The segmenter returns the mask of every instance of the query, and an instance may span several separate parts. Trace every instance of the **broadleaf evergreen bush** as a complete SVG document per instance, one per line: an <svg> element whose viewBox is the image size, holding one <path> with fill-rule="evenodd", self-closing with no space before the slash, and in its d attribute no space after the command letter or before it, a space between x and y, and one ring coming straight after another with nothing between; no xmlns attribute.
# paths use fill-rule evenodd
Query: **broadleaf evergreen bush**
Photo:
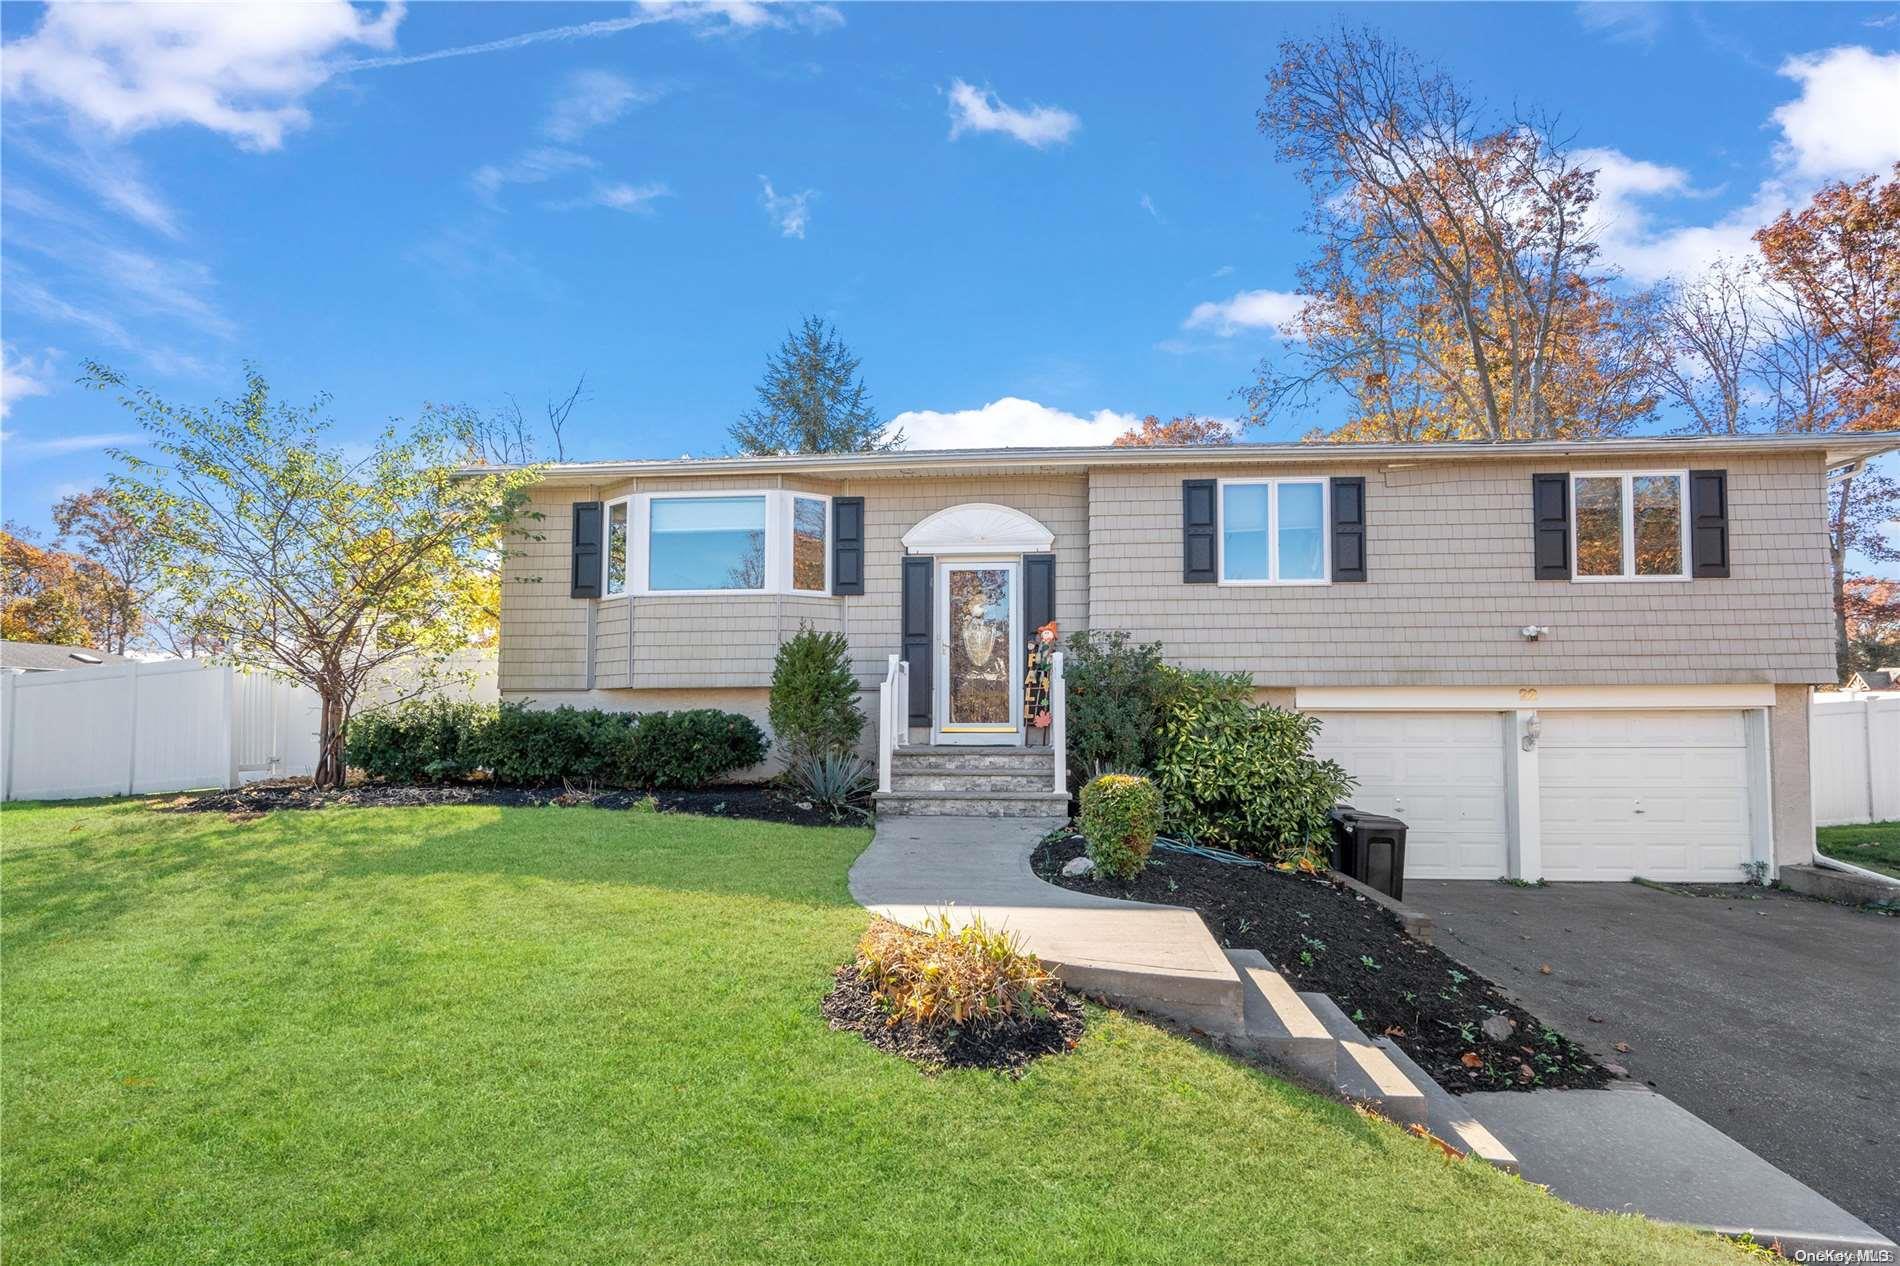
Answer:
<svg viewBox="0 0 1900 1266"><path fill-rule="evenodd" d="M851 751L856 747L866 720L857 708L858 682L850 667L848 642L842 633L817 631L803 623L798 632L779 645L769 695L768 720L789 765L831 752Z"/></svg>

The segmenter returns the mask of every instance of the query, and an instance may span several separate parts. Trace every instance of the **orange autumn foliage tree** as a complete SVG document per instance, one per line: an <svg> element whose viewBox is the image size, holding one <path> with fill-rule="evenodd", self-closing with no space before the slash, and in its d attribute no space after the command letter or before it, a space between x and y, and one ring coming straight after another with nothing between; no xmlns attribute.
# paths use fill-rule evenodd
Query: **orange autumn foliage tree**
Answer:
<svg viewBox="0 0 1900 1266"><path fill-rule="evenodd" d="M1118 447L1209 446L1232 444L1238 440L1238 428L1224 421L1191 414L1178 416L1163 424L1156 415L1149 414L1139 424L1120 435L1112 443Z"/></svg>
<svg viewBox="0 0 1900 1266"><path fill-rule="evenodd" d="M1798 404L1777 418L1778 429L1797 431L1879 431L1900 429L1900 163L1883 182L1872 175L1823 187L1801 211L1785 212L1754 235L1769 277L1784 293L1801 335L1796 390L1776 394ZM1875 604L1856 592L1847 568L1850 551L1882 564L1900 560L1900 549L1886 531L1900 512L1900 482L1869 470L1836 480L1831 489L1829 544L1839 667L1843 677L1856 667L1852 623L1895 619L1892 599Z"/></svg>
<svg viewBox="0 0 1900 1266"><path fill-rule="evenodd" d="M1248 398L1255 423L1337 392L1352 401L1353 417L1331 437L1348 440L1503 439L1600 436L1619 433L1652 413L1653 300L1612 293L1589 229L1596 177L1567 154L1546 123L1528 119L1489 121L1451 78L1370 32L1340 31L1325 39L1284 44L1257 122L1314 193L1308 227L1321 246L1298 275L1308 302L1280 354L1265 361Z"/></svg>

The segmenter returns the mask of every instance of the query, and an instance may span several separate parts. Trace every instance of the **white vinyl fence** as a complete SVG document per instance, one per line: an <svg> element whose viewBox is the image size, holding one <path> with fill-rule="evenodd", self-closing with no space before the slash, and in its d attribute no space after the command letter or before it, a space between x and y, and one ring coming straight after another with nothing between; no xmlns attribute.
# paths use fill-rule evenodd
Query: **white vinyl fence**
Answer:
<svg viewBox="0 0 1900 1266"><path fill-rule="evenodd" d="M1900 696L1867 695L1832 699L1817 699L1812 708L1811 761L1815 821L1822 826L1900 820Z"/></svg>
<svg viewBox="0 0 1900 1266"><path fill-rule="evenodd" d="M8 800L63 799L236 786L251 779L313 773L316 753L317 711L315 693L277 680L191 660L120 664L49 672L0 674L0 790Z"/></svg>

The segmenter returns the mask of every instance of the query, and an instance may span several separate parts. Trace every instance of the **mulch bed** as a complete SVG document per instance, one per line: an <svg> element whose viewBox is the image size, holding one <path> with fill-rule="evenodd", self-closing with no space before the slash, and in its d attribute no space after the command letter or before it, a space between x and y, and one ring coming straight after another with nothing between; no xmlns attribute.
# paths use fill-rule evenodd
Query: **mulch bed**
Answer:
<svg viewBox="0 0 1900 1266"><path fill-rule="evenodd" d="M186 796L163 806L167 811L242 814L335 807L419 807L445 805L532 807L552 805L588 805L600 809L623 810L645 808L650 795L662 811L810 826L839 826L830 813L769 787L752 784L732 784L687 791L612 791L593 794L567 792L558 787L532 788L505 787L483 782L430 785L394 785L355 781L340 789L318 790L303 778L253 782L237 789ZM844 825L859 824L856 818L846 818Z"/></svg>
<svg viewBox="0 0 1900 1266"><path fill-rule="evenodd" d="M1612 1076L1581 1048L1511 1002L1494 983L1440 951L1406 936L1397 921L1377 904L1324 879L1280 872L1270 867L1242 867L1178 853L1156 850L1143 873L1129 886L1107 878L1063 878L1060 867L1087 852L1079 836L1045 840L1033 858L1034 870L1047 882L1075 890L1195 909L1225 948L1258 950L1299 990L1325 992L1369 1035L1387 1035L1447 1091L1603 1087ZM1496 1041L1481 1031L1485 1019L1500 1015L1514 1024L1508 1036Z"/></svg>
<svg viewBox="0 0 1900 1266"><path fill-rule="evenodd" d="M1043 1016L994 1020L957 1027L943 1026L925 1027L909 1019L893 1025L855 965L848 964L838 969L835 988L823 999L822 1010L833 1030L856 1032L875 1047L908 1060L932 1072L948 1068L987 1068L1020 1078L1034 1059L1071 1050L1085 1030L1082 1000L1057 986L1046 990L1047 1011Z"/></svg>

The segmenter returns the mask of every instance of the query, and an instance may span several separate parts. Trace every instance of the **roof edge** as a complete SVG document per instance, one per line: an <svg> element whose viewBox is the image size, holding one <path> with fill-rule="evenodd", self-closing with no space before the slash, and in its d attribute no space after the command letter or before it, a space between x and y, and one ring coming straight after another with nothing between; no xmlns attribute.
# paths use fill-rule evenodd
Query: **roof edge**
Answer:
<svg viewBox="0 0 1900 1266"><path fill-rule="evenodd" d="M1830 464L1865 459L1900 448L1900 431L1738 436L1653 436L1581 441L1541 441L1326 444L1322 443L1241 444L1216 446L1118 447L1114 446L906 450L876 453L807 454L556 463L545 466L544 483L577 483L644 476L659 477L730 473L911 474L934 470L974 473L1030 466L1082 468L1127 465L1210 465L1270 461L1298 464L1327 464L1342 461L1433 462L1579 456L1648 456L1726 452L1815 452ZM494 474L522 467L501 465L462 467L462 475Z"/></svg>

